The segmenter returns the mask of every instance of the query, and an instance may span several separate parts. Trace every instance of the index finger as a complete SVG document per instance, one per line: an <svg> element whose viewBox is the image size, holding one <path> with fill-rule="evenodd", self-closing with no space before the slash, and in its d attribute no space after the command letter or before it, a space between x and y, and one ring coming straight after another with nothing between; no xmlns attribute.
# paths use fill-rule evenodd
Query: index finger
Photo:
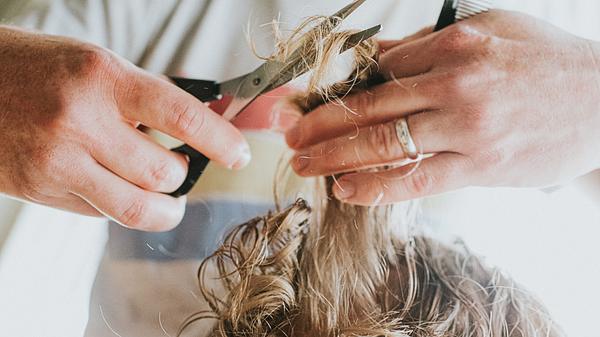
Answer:
<svg viewBox="0 0 600 337"><path fill-rule="evenodd" d="M115 95L120 111L126 119L140 122L146 126L163 132L184 142L213 160L228 168L240 168L246 165L250 159L250 152L248 144L240 131L229 122L212 110L208 106L191 95L165 80L150 74L140 69L135 71L129 83L125 82L118 84Z"/></svg>
<svg viewBox="0 0 600 337"><path fill-rule="evenodd" d="M430 34L433 32L434 28L433 26L429 26L420 30L413 34L405 37L399 40L379 40L378 43L381 51L384 52L401 45L417 40Z"/></svg>
<svg viewBox="0 0 600 337"><path fill-rule="evenodd" d="M344 99L342 105L335 102L321 105L301 119L286 135L287 144L294 149L301 149L331 139L351 133L356 133L360 128L387 122L415 113L436 108L439 104L439 90L434 89L441 82L434 75L427 74L423 75L390 81L378 86L354 94Z"/></svg>

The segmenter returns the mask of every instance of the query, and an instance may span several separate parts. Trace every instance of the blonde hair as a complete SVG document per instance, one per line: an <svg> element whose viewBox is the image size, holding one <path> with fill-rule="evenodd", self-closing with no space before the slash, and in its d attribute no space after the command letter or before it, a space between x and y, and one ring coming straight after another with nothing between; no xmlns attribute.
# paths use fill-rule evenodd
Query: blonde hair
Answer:
<svg viewBox="0 0 600 337"><path fill-rule="evenodd" d="M312 200L313 208L304 200L298 200L291 206L254 219L236 228L227 236L219 249L201 264L198 274L201 292L212 310L193 315L183 324L181 332L190 324L201 319L216 319L213 336L311 336L494 337L498 336L517 337L560 336L561 332L538 301L497 269L487 266L461 243L445 244L414 228L402 233L392 207L361 207L345 204L332 197L331 190L336 177L321 178ZM348 32L326 38L316 36L314 46L323 43L324 47L314 53L316 71L308 94L294 101L307 112L320 103L338 99L363 82L376 70L377 45L371 40L361 43L356 50L356 70L348 81L323 90L317 89L321 74L348 38ZM207 272L210 265L216 266L219 283L226 291L226 297L219 296L212 282L216 279ZM410 211L401 218L412 223ZM281 47L279 57L288 49ZM281 46L289 46L293 42L288 41Z"/></svg>

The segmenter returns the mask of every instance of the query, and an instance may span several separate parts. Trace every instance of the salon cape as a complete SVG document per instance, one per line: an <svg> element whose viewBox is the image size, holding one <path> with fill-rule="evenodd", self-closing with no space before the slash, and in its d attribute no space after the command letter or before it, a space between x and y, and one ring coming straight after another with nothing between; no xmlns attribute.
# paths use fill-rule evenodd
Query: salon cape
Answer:
<svg viewBox="0 0 600 337"><path fill-rule="evenodd" d="M199 262L211 252L226 230L268 210L272 205L272 184L276 165L285 148L281 135L262 130L246 130L252 149L254 162L242 172L231 172L212 165L190 196L188 210L182 225L172 232L164 234L147 234L127 230L100 220L78 216L35 205L16 205L8 200L0 203L4 223L12 227L0 256L0 334L8 336L81 336L85 332L85 336L174 336L177 328L184 318L198 310L208 309L199 297L195 275ZM239 0L156 0L152 1L134 0L56 0L5 0L0 3L0 17L2 23L38 29L47 33L71 36L106 47L153 73L185 75L194 78L224 80L250 71L260 62L250 51L245 35L250 27L260 50L268 52L272 42L262 24L278 17L291 28L306 16L332 13L349 1ZM414 1L378 0L369 2L348 20L349 27L363 28L379 23L383 24L382 38L399 38L435 22L440 0ZM205 329L207 322L192 327L188 332L196 336Z"/></svg>

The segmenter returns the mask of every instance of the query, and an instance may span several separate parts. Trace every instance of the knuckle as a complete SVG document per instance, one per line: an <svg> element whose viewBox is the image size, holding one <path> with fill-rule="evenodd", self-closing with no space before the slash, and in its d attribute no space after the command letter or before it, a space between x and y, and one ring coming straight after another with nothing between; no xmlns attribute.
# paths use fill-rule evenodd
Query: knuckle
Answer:
<svg viewBox="0 0 600 337"><path fill-rule="evenodd" d="M199 135L204 127L205 117L204 113L198 111L188 104L179 104L172 106L171 122L174 128L182 138L192 138Z"/></svg>
<svg viewBox="0 0 600 337"><path fill-rule="evenodd" d="M404 155L396 133L395 126L392 122L387 124L382 124L371 127L371 129L367 139L371 151L376 155L378 159L388 161L400 158Z"/></svg>
<svg viewBox="0 0 600 337"><path fill-rule="evenodd" d="M454 72L446 75L444 82L445 86L444 90L447 96L452 97L453 99L462 101L466 99L472 92L473 79L472 76L464 70L460 72Z"/></svg>
<svg viewBox="0 0 600 337"><path fill-rule="evenodd" d="M168 181L171 176L171 167L168 162L164 161L160 161L159 163L151 165L146 169L145 174L142 178L142 183L144 188L154 189L158 189L164 182Z"/></svg>
<svg viewBox="0 0 600 337"><path fill-rule="evenodd" d="M85 46L79 50L74 59L75 60L70 66L70 73L80 77L89 78L95 78L108 72L116 66L115 58L111 53L99 47L91 46Z"/></svg>
<svg viewBox="0 0 600 337"><path fill-rule="evenodd" d="M316 146L314 151L309 152L309 156L300 157L305 160L304 162L300 161L300 164L304 164L299 173L302 176L312 176L316 174L320 174L334 172L347 169L349 167L353 167L360 164L355 162L354 158L348 158L347 154L345 150L346 145L337 140L324 143Z"/></svg>
<svg viewBox="0 0 600 337"><path fill-rule="evenodd" d="M144 226L145 218L147 210L147 206L144 200L140 198L133 198L129 203L127 207L117 216L116 220L120 223L126 226L133 228L140 228Z"/></svg>
<svg viewBox="0 0 600 337"><path fill-rule="evenodd" d="M468 48L481 39L482 34L474 28L468 24L463 22L464 23L459 23L446 28L444 33L440 35L438 42L441 49L446 52L459 52Z"/></svg>
<svg viewBox="0 0 600 337"><path fill-rule="evenodd" d="M472 47L468 52L469 61L469 65L478 69L484 70L495 64L496 60L500 59L498 51L493 49L504 48L496 43L497 39L498 38L485 35L480 37L476 44L475 42Z"/></svg>
<svg viewBox="0 0 600 337"><path fill-rule="evenodd" d="M374 111L376 107L378 101L376 95L372 93L368 92L362 92L364 93L357 94L350 98L351 102L352 103L348 105L355 110L354 112L360 116L366 116L370 111Z"/></svg>
<svg viewBox="0 0 600 337"><path fill-rule="evenodd" d="M426 172L421 170L418 170L406 178L406 187L409 193L415 195L420 196L424 196L429 194L433 190L435 182L435 178L431 175Z"/></svg>
<svg viewBox="0 0 600 337"><path fill-rule="evenodd" d="M476 106L471 105L463 108L468 111L466 111L466 118L465 122L467 126L468 131L472 136L475 139L479 142L490 139L494 135L495 131L495 124L493 116L492 117L490 111L483 106L476 105Z"/></svg>
<svg viewBox="0 0 600 337"><path fill-rule="evenodd" d="M130 77L124 69L122 69L115 72L112 82L112 102L118 107L126 106L126 102L131 102L135 106L142 106L141 102L144 96L143 93L143 88L139 88L139 83Z"/></svg>

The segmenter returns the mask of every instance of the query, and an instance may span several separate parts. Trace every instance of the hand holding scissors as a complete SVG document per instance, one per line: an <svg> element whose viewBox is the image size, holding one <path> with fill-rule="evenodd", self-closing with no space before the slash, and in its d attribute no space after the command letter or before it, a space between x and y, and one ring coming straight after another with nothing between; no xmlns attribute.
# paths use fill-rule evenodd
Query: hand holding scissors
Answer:
<svg viewBox="0 0 600 337"><path fill-rule="evenodd" d="M172 78L174 83L203 102L207 102L220 99L224 96L231 96L233 100L222 116L228 120L232 120L260 95L267 93L286 84L309 71L311 66L304 58L306 44L315 42L309 40L312 32L308 32L303 37L297 47L284 62L273 60L269 60L250 73L225 82L219 83L213 81L197 80L181 78ZM187 177L183 185L170 195L177 197L187 194L193 187L209 163L209 159L189 145L184 145L173 150L185 154L189 157L189 169ZM334 29L338 26L352 13L367 0L360 0L352 3L328 18L320 25L312 29L318 30L324 37L333 33ZM380 31L381 25L373 27L359 32L350 37L341 52L351 49Z"/></svg>
<svg viewBox="0 0 600 337"><path fill-rule="evenodd" d="M189 191L208 163L209 158L231 168L241 167L249 158L249 148L241 132L228 122L257 97L288 82L309 69L297 62L300 52L293 53L286 63L267 62L250 74L223 83L177 79L173 80L192 95L165 80L136 67L117 55L97 46L64 37L44 35L2 25L0 29L0 64L4 65L0 88L0 193L18 199L91 216L106 216L130 228L148 231L170 230L182 220L186 204L185 198L174 198L166 193L178 190L172 196L181 196ZM139 124L162 132L189 144L173 151L163 148L138 129ZM226 95L233 97L223 118L200 102L218 99ZM329 26L336 26L364 1L357 1L328 19ZM376 30L357 34L355 42L374 34Z"/></svg>

